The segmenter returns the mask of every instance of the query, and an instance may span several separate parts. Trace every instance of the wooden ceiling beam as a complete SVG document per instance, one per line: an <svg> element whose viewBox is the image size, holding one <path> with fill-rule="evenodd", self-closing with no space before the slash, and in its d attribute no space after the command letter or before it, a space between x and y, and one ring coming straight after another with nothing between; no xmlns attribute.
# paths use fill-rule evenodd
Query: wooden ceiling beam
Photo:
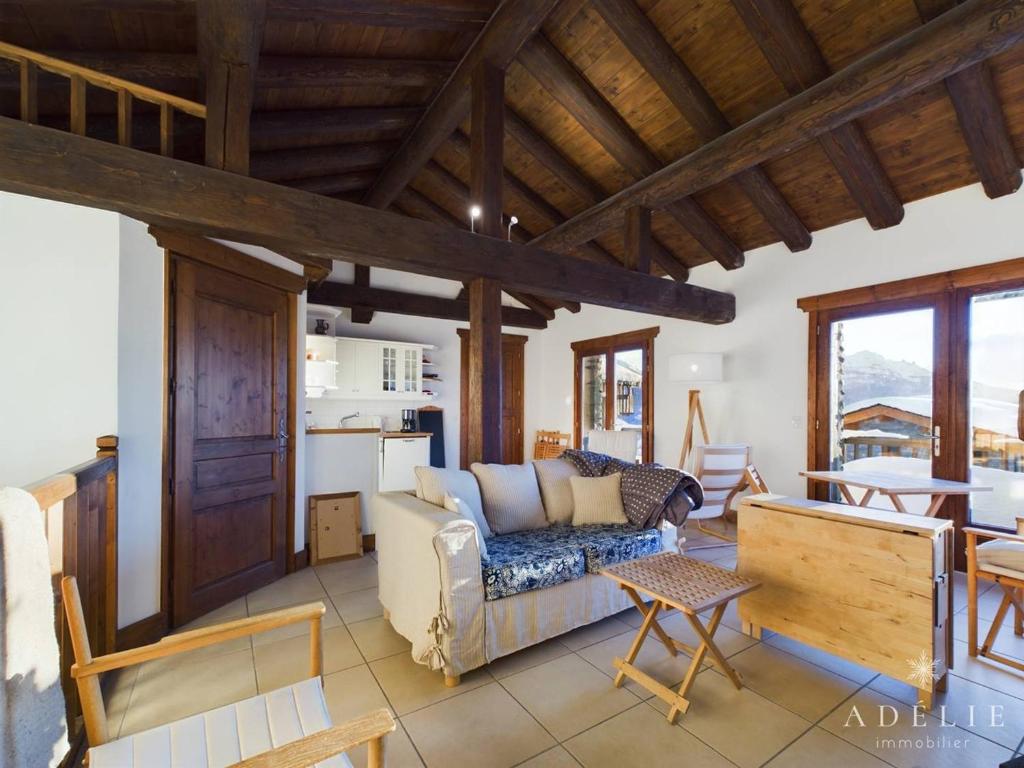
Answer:
<svg viewBox="0 0 1024 768"><path fill-rule="evenodd" d="M396 142L377 142L375 143L349 144L323 147L313 147L253 153L251 162L252 176L269 181L285 181L325 175L347 174L382 167L391 156L396 146Z"/></svg>
<svg viewBox="0 0 1024 768"><path fill-rule="evenodd" d="M946 79L946 88L957 115L961 133L972 157L973 163L987 195L994 198L1015 192L1022 184L1021 163L1015 149L999 99L988 62L982 62L958 72ZM920 17L926 23L954 7L956 0L915 0Z"/></svg>
<svg viewBox="0 0 1024 768"><path fill-rule="evenodd" d="M663 164L615 109L597 90L561 53L544 35L540 33L523 47L519 60L541 84L605 149L631 176L639 180L661 169ZM696 201L681 197L665 206L665 210L690 233L712 257L728 270L743 266L743 252Z"/></svg>
<svg viewBox="0 0 1024 768"><path fill-rule="evenodd" d="M791 96L795 95L829 77L831 70L790 0L733 0L733 4L748 30ZM858 205L873 228L880 229L898 224L903 218L903 205L868 139L858 124L851 121L821 135L819 143L840 176L854 201Z"/></svg>
<svg viewBox="0 0 1024 768"><path fill-rule="evenodd" d="M593 4L607 24L657 84L704 143L732 130L731 124L693 73L634 0L593 0ZM768 223L792 252L809 248L812 239L809 231L764 170L758 166L737 175L735 180Z"/></svg>
<svg viewBox="0 0 1024 768"><path fill-rule="evenodd" d="M351 319L354 324L369 324L372 320L374 316L374 310L371 306L356 304L351 307ZM353 286L357 288L366 289L370 288L370 267L363 265L356 264L354 267Z"/></svg>
<svg viewBox="0 0 1024 768"><path fill-rule="evenodd" d="M579 197L586 206L594 206L608 196L598 183L588 176L511 109L506 110L506 130L522 147ZM689 268L656 237L652 237L652 259L673 279L683 282L689 280ZM586 246L601 248L595 242L580 244L577 249ZM614 262L619 261L609 253Z"/></svg>
<svg viewBox="0 0 1024 768"><path fill-rule="evenodd" d="M465 322L469 321L469 300L451 299L370 287L362 287L351 284L327 281L309 289L306 299L311 303L341 308L364 307L377 311L410 316L427 317ZM501 309L501 323L506 326L542 329L547 326L547 320L531 310L504 305Z"/></svg>
<svg viewBox="0 0 1024 768"><path fill-rule="evenodd" d="M336 195L348 192L358 192L368 189L377 175L377 171L372 169L339 174L292 179L284 182L288 186L315 194L330 195Z"/></svg>
<svg viewBox="0 0 1024 768"><path fill-rule="evenodd" d="M196 22L199 59L203 75L206 107L205 138L206 164L216 168L243 174L249 173L250 128L255 82L266 15L266 0L221 0L201 3L197 6Z"/></svg>
<svg viewBox="0 0 1024 768"><path fill-rule="evenodd" d="M253 113L251 131L251 149L256 151L350 143L358 141L398 139L413 125L422 113L422 109L406 107L365 107L359 108L311 110L284 110Z"/></svg>
<svg viewBox="0 0 1024 768"><path fill-rule="evenodd" d="M222 171L5 118L0 118L0 190L115 211L139 220L275 250L330 258L460 281L482 276L497 280L510 289L658 315L715 323L729 322L736 316L734 295L641 275L616 267L592 263L537 248L476 235Z"/></svg>
<svg viewBox="0 0 1024 768"><path fill-rule="evenodd" d="M557 0L507 0L499 6L464 56L449 79L437 94L424 115L388 164L366 198L366 204L384 210L431 157L444 140L451 135L470 110L472 74L482 62L503 70L513 61L524 42L534 35L541 24L556 4Z"/></svg>
<svg viewBox="0 0 1024 768"><path fill-rule="evenodd" d="M1024 14L1005 14L1000 0L968 0L927 25L903 35L814 86L678 160L657 173L634 184L538 238L532 243L551 250L561 250L591 239L619 225L627 208L636 205L658 208L675 199L707 188L748 168L770 160L884 106L889 105L974 64L1005 51L1024 40Z"/></svg>

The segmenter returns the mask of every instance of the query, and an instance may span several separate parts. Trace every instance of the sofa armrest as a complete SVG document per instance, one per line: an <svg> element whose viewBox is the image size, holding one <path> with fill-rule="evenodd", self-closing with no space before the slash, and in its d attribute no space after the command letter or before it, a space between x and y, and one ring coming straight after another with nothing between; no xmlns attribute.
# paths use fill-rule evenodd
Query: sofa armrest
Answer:
<svg viewBox="0 0 1024 768"><path fill-rule="evenodd" d="M485 664L484 647L484 596L480 556L474 525L463 517L405 493L381 493L374 497L372 504L378 554L379 600L390 615L392 626L412 643L413 659L453 676Z"/></svg>

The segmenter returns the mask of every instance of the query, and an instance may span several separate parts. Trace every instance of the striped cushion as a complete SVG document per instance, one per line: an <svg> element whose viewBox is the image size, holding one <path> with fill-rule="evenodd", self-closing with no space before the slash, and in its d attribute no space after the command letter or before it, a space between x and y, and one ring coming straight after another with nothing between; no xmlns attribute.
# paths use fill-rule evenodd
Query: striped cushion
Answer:
<svg viewBox="0 0 1024 768"><path fill-rule="evenodd" d="M414 468L417 481L417 497L437 506L444 507L446 495L465 503L473 513L473 519L482 524L482 535L489 538L492 534L484 517L479 487L476 479L472 473L467 471L423 466Z"/></svg>
<svg viewBox="0 0 1024 768"><path fill-rule="evenodd" d="M574 508L572 522L574 526L593 524L615 524L624 525L629 522L625 516L621 493L621 474L617 473L602 477L571 477L570 482L572 491Z"/></svg>
<svg viewBox="0 0 1024 768"><path fill-rule="evenodd" d="M233 704L148 730L90 749L88 755L91 768L222 768L331 727L320 678L317 677ZM318 768L352 768L352 764L344 754L317 764Z"/></svg>
<svg viewBox="0 0 1024 768"><path fill-rule="evenodd" d="M569 481L571 477L579 476L579 471L571 461L558 458L552 459L537 460L533 462L536 473L546 515L549 522L553 524L570 523L573 515L573 504L572 489Z"/></svg>
<svg viewBox="0 0 1024 768"><path fill-rule="evenodd" d="M530 529L546 527L548 523L542 502L535 470L532 464L512 465L473 463L470 468L478 481L483 504L483 511L493 533L499 535Z"/></svg>

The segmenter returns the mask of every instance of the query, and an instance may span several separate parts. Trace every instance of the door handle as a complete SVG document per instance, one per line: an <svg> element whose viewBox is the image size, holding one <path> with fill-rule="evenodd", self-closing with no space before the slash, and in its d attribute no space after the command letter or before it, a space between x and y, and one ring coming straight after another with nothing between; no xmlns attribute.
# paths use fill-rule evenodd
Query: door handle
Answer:
<svg viewBox="0 0 1024 768"><path fill-rule="evenodd" d="M941 427L937 425L933 427L933 433L930 438L933 445L933 455L937 457L941 456Z"/></svg>

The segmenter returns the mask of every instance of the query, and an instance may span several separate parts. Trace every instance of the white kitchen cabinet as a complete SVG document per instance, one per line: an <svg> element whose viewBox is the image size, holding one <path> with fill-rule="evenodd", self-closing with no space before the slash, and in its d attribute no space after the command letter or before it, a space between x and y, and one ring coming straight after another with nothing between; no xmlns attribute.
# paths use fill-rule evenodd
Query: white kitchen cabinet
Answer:
<svg viewBox="0 0 1024 768"><path fill-rule="evenodd" d="M430 466L430 436L415 436L413 437L393 437L381 438L381 442L378 478L378 490L382 492L391 491L404 491L416 489L416 482L414 468L418 466Z"/></svg>
<svg viewBox="0 0 1024 768"><path fill-rule="evenodd" d="M429 400L433 395L423 393L423 351L436 349L430 345L338 337L332 340L336 347L332 354L337 363L334 372L334 388L324 392L324 396L333 398L366 399ZM307 383L319 375L307 360ZM322 344L325 337L314 337L318 346Z"/></svg>

